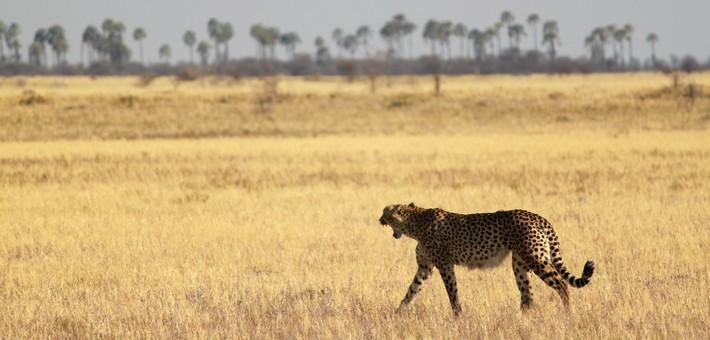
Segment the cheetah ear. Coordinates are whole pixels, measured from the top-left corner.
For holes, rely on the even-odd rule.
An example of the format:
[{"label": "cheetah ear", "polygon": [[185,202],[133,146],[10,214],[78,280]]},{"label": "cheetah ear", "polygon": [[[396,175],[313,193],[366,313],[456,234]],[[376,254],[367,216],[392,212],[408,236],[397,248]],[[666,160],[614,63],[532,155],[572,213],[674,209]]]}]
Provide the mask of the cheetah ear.
[{"label": "cheetah ear", "polygon": [[414,208],[415,206],[413,202],[412,202],[407,206]]}]

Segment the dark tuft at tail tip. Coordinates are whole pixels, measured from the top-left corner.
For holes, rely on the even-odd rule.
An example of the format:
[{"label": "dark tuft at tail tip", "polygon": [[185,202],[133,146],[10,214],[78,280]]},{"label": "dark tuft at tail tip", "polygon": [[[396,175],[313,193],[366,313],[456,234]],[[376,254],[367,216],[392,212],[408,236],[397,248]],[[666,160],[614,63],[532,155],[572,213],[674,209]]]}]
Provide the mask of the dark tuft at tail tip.
[{"label": "dark tuft at tail tip", "polygon": [[595,267],[594,261],[590,259],[585,264],[583,271],[582,277],[588,279],[593,275]]}]

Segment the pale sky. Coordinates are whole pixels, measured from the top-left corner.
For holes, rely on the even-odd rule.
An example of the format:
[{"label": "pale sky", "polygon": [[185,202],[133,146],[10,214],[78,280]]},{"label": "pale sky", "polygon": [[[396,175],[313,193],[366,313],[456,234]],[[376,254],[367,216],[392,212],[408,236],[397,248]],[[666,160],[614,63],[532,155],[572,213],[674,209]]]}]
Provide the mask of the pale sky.
[{"label": "pale sky", "polygon": [[[229,45],[231,57],[255,56],[257,44],[249,35],[249,28],[256,23],[277,27],[283,32],[296,31],[304,42],[297,47],[297,52],[314,52],[313,41],[319,35],[325,37],[333,54],[336,48],[330,37],[332,31],[338,27],[351,34],[361,25],[369,25],[376,33],[394,14],[402,13],[418,26],[414,43],[415,55],[429,51],[421,38],[421,29],[429,18],[463,23],[470,28],[485,29],[497,21],[504,10],[509,10],[515,15],[516,21],[524,24],[528,14],[537,13],[543,21],[552,19],[558,22],[562,44],[557,54],[575,58],[586,54],[583,39],[596,27],[610,24],[623,25],[630,22],[635,28],[633,39],[634,55],[642,61],[650,56],[650,48],[644,39],[652,31],[660,37],[657,47],[657,57],[667,59],[672,52],[680,57],[689,54],[704,62],[710,57],[710,0],[682,0],[670,1],[648,0],[499,0],[495,1],[433,0],[388,1],[384,0],[259,0],[253,1],[193,0],[0,0],[0,19],[7,25],[16,21],[21,27],[22,56],[26,61],[27,49],[37,29],[59,24],[65,28],[70,46],[68,60],[73,63],[79,60],[81,36],[87,25],[100,26],[104,19],[109,18],[123,22],[127,29],[125,40],[133,52],[133,59],[139,59],[138,47],[131,34],[136,27],[142,27],[148,32],[143,46],[146,62],[158,61],[158,47],[165,42],[172,47],[172,62],[189,59],[188,51],[181,39],[186,30],[196,31],[199,40],[207,39],[207,21],[212,17],[232,23],[236,33]],[[377,34],[372,40],[371,49],[384,49],[385,43]],[[522,39],[522,49],[531,49],[533,45],[531,33],[526,25],[529,37]],[[283,49],[279,48],[278,56],[285,56]],[[503,47],[507,46],[507,37],[503,36]]]}]

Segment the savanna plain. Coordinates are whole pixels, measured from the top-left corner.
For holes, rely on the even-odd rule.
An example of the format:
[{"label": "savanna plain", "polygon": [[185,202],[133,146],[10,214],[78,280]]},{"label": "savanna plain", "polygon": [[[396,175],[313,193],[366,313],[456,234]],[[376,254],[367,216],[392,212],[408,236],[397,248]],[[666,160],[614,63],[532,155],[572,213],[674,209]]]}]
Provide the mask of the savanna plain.
[{"label": "savanna plain", "polygon": [[[430,77],[382,77],[375,79],[305,78],[240,79],[208,77],[186,82],[168,78],[13,77],[0,79],[0,335],[4,338],[706,338],[710,332],[709,255],[710,247],[710,74],[635,74],[442,77],[441,94],[435,95]],[[523,314],[510,262],[488,270],[457,269],[463,314],[455,319],[437,271],[405,313],[393,313],[416,272],[413,239],[394,240],[391,229],[377,223],[384,205],[408,202],[465,213],[521,208],[541,214],[553,224],[560,239],[563,259],[574,275],[580,275],[585,259],[594,258],[598,268],[589,286],[571,290],[571,308],[566,310],[555,292],[533,276],[535,307]]]}]

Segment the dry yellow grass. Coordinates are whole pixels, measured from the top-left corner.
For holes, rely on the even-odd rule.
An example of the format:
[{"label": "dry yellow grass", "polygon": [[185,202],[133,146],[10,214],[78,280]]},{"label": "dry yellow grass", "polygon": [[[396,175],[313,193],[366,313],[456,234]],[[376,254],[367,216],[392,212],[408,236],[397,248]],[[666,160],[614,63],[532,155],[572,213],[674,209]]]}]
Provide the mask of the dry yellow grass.
[{"label": "dry yellow grass", "polygon": [[[371,95],[368,82],[363,79],[351,84],[336,78],[311,81],[298,78],[279,78],[272,87],[257,79],[236,80],[211,78],[179,84],[167,78],[159,78],[146,87],[140,86],[135,78],[12,78],[0,79],[0,140],[111,139],[259,136],[295,136],[399,134],[463,134],[496,132],[521,133],[604,130],[620,133],[636,130],[707,129],[710,125],[710,73],[696,74],[682,78],[678,89],[671,88],[671,78],[663,74],[644,74],[627,75],[549,76],[481,76],[449,77],[442,79],[443,96],[432,96],[432,79],[425,77],[380,78],[377,92]],[[696,90],[693,97],[687,92],[692,84]]]},{"label": "dry yellow grass", "polygon": [[[194,139],[171,139],[186,135],[169,122],[175,109],[217,119],[226,114],[214,98],[245,95],[245,106],[253,105],[259,87],[238,83],[222,89],[212,85],[155,83],[147,89],[130,86],[127,79],[27,79],[24,84],[49,99],[47,103],[22,106],[12,102],[24,94],[7,80],[0,87],[3,123],[17,120],[17,126],[1,125],[0,157],[0,334],[9,338],[113,337],[118,338],[313,338],[455,338],[628,337],[705,338],[710,331],[708,248],[710,244],[710,135],[707,129],[708,99],[701,96],[690,110],[677,106],[684,101],[665,91],[660,75],[545,78],[541,76],[518,78],[449,79],[444,99],[424,96],[407,78],[393,80],[393,93],[368,94],[366,84],[347,85],[334,80],[307,82],[296,79],[281,81],[280,90],[290,95],[266,113],[248,112],[239,120],[268,136]],[[537,307],[525,315],[518,310],[519,296],[509,265],[485,271],[458,270],[463,316],[454,320],[440,278],[429,279],[407,314],[393,315],[415,272],[414,240],[396,240],[376,222],[385,204],[410,202],[461,212],[522,208],[540,213],[555,225],[567,266],[578,275],[586,258],[594,258],[599,266],[590,286],[572,292],[572,309],[565,312],[556,294],[536,278],[533,282]],[[510,110],[530,104],[532,114],[526,118],[488,106],[489,121],[462,115],[468,95],[491,103],[502,95],[501,105]],[[597,121],[601,107],[628,107],[626,93],[657,93],[651,104]],[[109,103],[122,91],[144,103],[156,100],[153,110],[117,108]],[[409,115],[424,122],[426,108],[440,108],[435,117],[461,120],[422,127],[407,122]],[[379,116],[364,110],[402,95],[417,103],[379,111]],[[167,139],[144,140],[150,126],[134,117],[150,115]],[[61,120],[68,104],[81,106],[77,127]],[[337,105],[347,119],[336,120],[326,104],[334,91],[339,91]],[[285,118],[284,130],[268,132],[265,121]],[[578,85],[592,96],[607,96],[607,101],[596,103],[573,91]],[[195,119],[185,131],[205,129],[213,123]],[[103,119],[114,122],[103,136],[93,124]],[[575,100],[596,106],[574,113]],[[357,115],[374,119],[371,129]],[[698,75],[697,83],[707,84],[707,75]],[[139,140],[95,140],[103,137]]]}]

